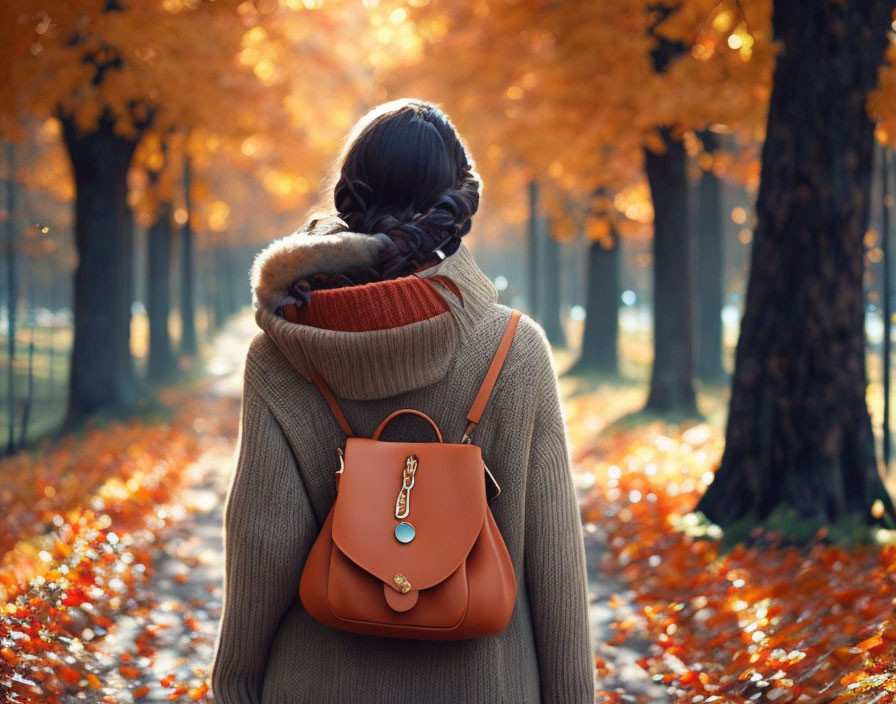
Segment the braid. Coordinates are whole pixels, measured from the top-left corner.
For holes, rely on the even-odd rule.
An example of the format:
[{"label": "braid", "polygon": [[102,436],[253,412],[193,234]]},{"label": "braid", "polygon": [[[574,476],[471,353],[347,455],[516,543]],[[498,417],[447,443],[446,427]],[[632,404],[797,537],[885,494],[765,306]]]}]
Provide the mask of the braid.
[{"label": "braid", "polygon": [[355,267],[336,272],[318,272],[294,282],[288,289],[301,305],[309,303],[311,290],[361,284],[409,275],[454,253],[472,226],[472,216],[477,212],[480,200],[481,180],[448,118],[432,105],[412,101],[412,113],[432,125],[447,148],[450,162],[457,165],[453,186],[442,190],[425,213],[415,212],[413,204],[400,208],[377,204],[373,187],[362,179],[350,177],[344,165],[333,191],[333,199],[338,216],[345,224],[344,230],[371,234],[384,244],[379,262],[373,267]]},{"label": "braid", "polygon": [[385,233],[389,241],[383,255],[382,273],[384,278],[391,278],[411,273],[433,258],[434,252],[438,248],[445,257],[453,254],[459,246],[462,237],[470,231],[472,224],[472,216],[479,207],[479,182],[469,166],[465,166],[459,181],[454,188],[446,189],[427,212],[420,214],[406,222],[401,222],[399,217],[387,215],[381,219],[382,226],[370,231]]},{"label": "braid", "polygon": [[397,212],[381,212],[368,206],[374,193],[369,185],[360,180],[340,179],[334,194],[340,216],[350,231],[369,232],[385,243],[379,269],[380,279],[387,279],[410,274],[428,262],[438,260],[437,248],[446,256],[453,254],[460,245],[461,238],[469,232],[472,226],[472,217],[478,209],[481,183],[478,175],[464,156],[455,186],[442,192],[426,213],[410,213],[409,209]]}]

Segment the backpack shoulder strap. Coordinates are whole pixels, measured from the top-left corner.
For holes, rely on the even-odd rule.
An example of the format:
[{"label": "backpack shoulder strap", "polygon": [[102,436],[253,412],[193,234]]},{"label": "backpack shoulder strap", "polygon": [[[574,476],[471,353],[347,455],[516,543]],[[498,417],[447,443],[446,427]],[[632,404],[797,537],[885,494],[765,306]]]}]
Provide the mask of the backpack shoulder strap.
[{"label": "backpack shoulder strap", "polygon": [[311,365],[310,372],[312,380],[321,392],[331,409],[337,421],[348,437],[355,436],[348,422],[328,384],[318,372]]},{"label": "backpack shoulder strap", "polygon": [[521,311],[513,309],[505,330],[492,361],[467,416],[468,423],[462,439],[462,443],[471,443],[471,434],[480,420],[509,350],[521,315]]},{"label": "backpack shoulder strap", "polygon": [[[354,434],[335,397],[327,383],[310,362],[309,359],[309,372],[311,379],[321,392],[331,409],[337,421],[347,436],[352,437]],[[291,322],[297,323],[299,322],[296,304],[286,304],[283,307],[284,316]]]}]

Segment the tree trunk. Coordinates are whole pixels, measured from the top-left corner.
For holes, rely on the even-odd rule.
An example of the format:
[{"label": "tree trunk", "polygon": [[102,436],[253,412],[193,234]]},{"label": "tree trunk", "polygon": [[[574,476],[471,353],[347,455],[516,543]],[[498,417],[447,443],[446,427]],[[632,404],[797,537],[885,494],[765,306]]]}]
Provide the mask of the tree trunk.
[{"label": "tree trunk", "polygon": [[133,408],[137,397],[137,383],[130,351],[130,321],[132,290],[133,219],[127,200],[127,173],[137,141],[115,134],[112,119],[105,114],[92,132],[78,133],[73,119],[67,116],[61,118],[67,151],[72,164],[76,189],[75,216],[75,235],[78,263],[74,278],[73,306],[74,310],[74,338],[71,358],[70,391],[65,425],[75,423],[90,414],[127,412]]},{"label": "tree trunk", "polygon": [[235,314],[240,308],[240,297],[242,281],[242,277],[236,275],[235,257],[236,253],[232,247],[226,247],[223,251],[225,259],[226,273],[225,272],[226,291],[226,308],[228,316]]},{"label": "tree trunk", "polygon": [[214,326],[216,331],[222,327],[228,315],[226,308],[226,289],[227,285],[226,270],[226,264],[224,254],[224,245],[219,245],[214,248],[214,254],[215,266],[213,287],[214,293]]},{"label": "tree trunk", "polygon": [[664,128],[660,130],[666,151],[660,155],[645,148],[645,164],[654,210],[653,269],[654,357],[646,409],[654,412],[690,415],[696,413],[696,400],[693,380],[691,270],[689,233],[688,229],[686,156],[683,141],[672,136],[670,129]]},{"label": "tree trunk", "polygon": [[[696,234],[696,242],[697,334],[697,373],[702,382],[717,383],[724,381],[725,377],[722,355],[723,334],[721,316],[724,295],[723,290],[724,267],[723,258],[723,219],[721,197],[722,180],[710,172],[702,172],[700,177]],[[714,151],[718,146],[718,138],[707,129],[700,136],[707,151]]]},{"label": "tree trunk", "polygon": [[31,275],[29,276],[28,299],[29,340],[27,370],[27,383],[24,401],[20,431],[19,450],[25,447],[34,399],[34,364],[35,342],[35,322],[33,292],[30,286]]},{"label": "tree trunk", "polygon": [[573,370],[577,372],[594,372],[614,376],[618,375],[618,345],[619,299],[621,253],[618,235],[613,231],[611,247],[607,249],[605,241],[597,240],[591,242],[588,249],[588,268],[586,302],[586,314],[581,352]]},{"label": "tree trunk", "polygon": [[170,378],[176,368],[168,326],[170,311],[171,238],[173,234],[171,224],[173,205],[169,200],[163,200],[159,205],[156,221],[150,226],[147,234],[148,252],[147,309],[149,325],[149,343],[148,376],[156,382]]},{"label": "tree trunk", "polygon": [[202,293],[198,307],[202,310],[204,319],[204,334],[207,341],[212,342],[220,320],[217,302],[218,270],[217,247],[209,247],[202,252],[201,260],[198,264],[198,277],[200,284],[199,289]]},{"label": "tree trunk", "polygon": [[889,473],[891,452],[890,403],[892,310],[890,271],[890,184],[890,148],[884,147],[879,149],[881,178],[882,204],[881,220],[882,260],[882,299],[881,303],[883,327],[882,366],[883,392],[882,451],[885,475]]},{"label": "tree trunk", "polygon": [[563,274],[561,270],[560,252],[561,244],[551,235],[551,217],[540,218],[543,225],[544,231],[542,239],[544,246],[544,276],[542,324],[549,342],[554,346],[566,347],[566,338],[561,319],[562,292],[563,288],[561,281]]},{"label": "tree trunk", "polygon": [[864,523],[872,523],[871,506],[878,499],[891,516],[894,509],[880,478],[866,399],[863,285],[863,238],[868,220],[874,129],[866,114],[866,93],[876,85],[877,69],[882,60],[889,23],[890,4],[882,1],[859,3],[775,3],[773,18],[774,35],[784,45],[775,70],[764,149],[750,276],[737,351],[724,454],[715,478],[696,508],[723,527],[744,516],[760,520],[781,504],[797,511],[800,516],[827,523],[848,515]]},{"label": "tree trunk", "polygon": [[16,346],[18,291],[17,274],[17,264],[15,240],[16,195],[15,188],[15,145],[11,142],[7,142],[6,149],[7,162],[6,203],[7,218],[6,223],[7,285],[7,325],[8,347],[7,385],[8,397],[8,419],[7,454],[12,455],[15,451],[15,410],[16,406],[15,385],[15,360]]},{"label": "tree trunk", "polygon": [[47,332],[48,340],[48,366],[47,389],[47,397],[51,406],[55,408],[55,366],[56,362],[55,331],[56,326],[55,317],[58,312],[58,288],[56,259],[55,255],[49,260],[50,283],[49,288],[50,310],[55,318],[49,327]]},{"label": "tree trunk", "polygon": [[528,289],[529,295],[530,315],[535,321],[541,322],[541,308],[540,304],[541,284],[539,280],[541,269],[539,265],[540,257],[538,215],[538,182],[532,178],[528,185],[528,195],[529,213],[527,227],[527,246],[529,285]]},{"label": "tree trunk", "polygon": [[221,244],[215,249],[216,265],[215,285],[216,291],[216,326],[219,330],[234,312],[233,303],[231,252],[230,247]]},{"label": "tree trunk", "polygon": [[180,352],[185,355],[196,355],[198,351],[198,343],[195,318],[194,255],[193,248],[194,244],[191,219],[192,211],[192,200],[191,196],[192,180],[192,166],[189,154],[185,154],[184,159],[183,184],[186,214],[186,220],[181,228],[180,264],[181,274],[180,301],[181,329]]}]

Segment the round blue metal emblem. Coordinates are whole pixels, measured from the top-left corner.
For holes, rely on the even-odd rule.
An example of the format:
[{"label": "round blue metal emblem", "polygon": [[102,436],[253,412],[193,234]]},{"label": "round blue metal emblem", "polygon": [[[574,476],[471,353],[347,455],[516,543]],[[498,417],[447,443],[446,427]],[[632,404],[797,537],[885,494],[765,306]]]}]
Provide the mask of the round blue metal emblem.
[{"label": "round blue metal emblem", "polygon": [[412,524],[403,521],[395,527],[395,536],[397,540],[403,543],[409,543],[415,538],[415,530]]}]

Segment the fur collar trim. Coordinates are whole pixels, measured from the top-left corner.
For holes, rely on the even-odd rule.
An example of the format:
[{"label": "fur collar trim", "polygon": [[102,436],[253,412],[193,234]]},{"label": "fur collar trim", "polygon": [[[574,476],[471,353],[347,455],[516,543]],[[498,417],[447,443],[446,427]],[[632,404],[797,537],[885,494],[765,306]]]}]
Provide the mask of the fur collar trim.
[{"label": "fur collar trim", "polygon": [[324,218],[314,219],[291,234],[274,240],[256,254],[250,273],[250,282],[253,294],[253,308],[263,307],[273,311],[279,306],[294,300],[289,294],[287,288],[295,280],[319,271],[340,271],[353,266],[374,266],[385,244],[376,236],[344,230],[345,222],[336,216],[329,216]]}]

